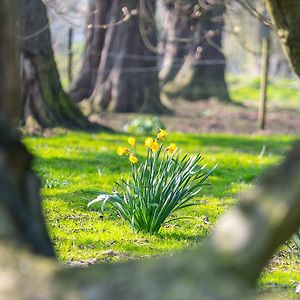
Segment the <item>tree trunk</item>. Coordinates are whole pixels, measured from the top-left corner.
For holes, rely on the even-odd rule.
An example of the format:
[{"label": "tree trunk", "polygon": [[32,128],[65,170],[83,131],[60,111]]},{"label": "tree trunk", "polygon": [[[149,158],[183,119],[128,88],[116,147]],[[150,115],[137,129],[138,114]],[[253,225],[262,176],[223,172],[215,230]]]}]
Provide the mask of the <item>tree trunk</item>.
[{"label": "tree trunk", "polygon": [[[173,63],[179,57],[179,61],[175,65],[172,69],[177,69],[177,73],[173,71],[170,76],[165,79],[170,80],[175,79],[167,85],[165,90],[169,94],[174,96],[179,95],[183,97],[187,100],[200,100],[204,99],[215,98],[220,101],[230,101],[227,85],[225,79],[225,71],[226,63],[224,54],[222,52],[222,34],[224,25],[224,21],[223,17],[225,9],[223,5],[219,4],[205,4],[196,11],[194,6],[190,7],[194,9],[186,10],[185,14],[178,12],[179,8],[173,8],[174,12],[168,13],[174,16],[175,20],[166,25],[170,27],[176,26],[176,28],[168,28],[167,32],[171,33],[169,41],[167,45],[165,58],[168,62],[165,64],[170,65],[170,57],[173,57]],[[162,69],[160,74],[164,80],[168,71]],[[177,26],[179,22],[187,28]],[[187,44],[184,48],[182,45],[185,39]],[[184,61],[181,66],[180,60]],[[179,21],[175,19],[183,19]],[[183,56],[184,50],[186,52]]]},{"label": "tree trunk", "polygon": [[0,53],[0,73],[4,76],[1,78],[0,99],[0,106],[1,110],[0,117],[0,240],[2,244],[5,241],[12,241],[20,246],[22,245],[36,253],[48,256],[54,256],[54,252],[48,236],[41,211],[41,201],[39,195],[39,182],[37,177],[31,169],[32,156],[27,151],[16,132],[12,128],[13,123],[12,120],[17,118],[19,114],[20,97],[19,96],[19,81],[15,38],[16,34],[15,25],[15,16],[16,6],[13,0],[3,0],[0,5],[0,38],[1,42]]},{"label": "tree trunk", "polygon": [[45,6],[41,0],[30,0],[21,2],[19,29],[20,33],[21,71],[21,77],[22,87],[21,91],[22,107],[21,117],[25,125],[31,130],[42,128],[61,126],[72,128],[93,128],[97,126],[91,124],[69,100],[61,85],[59,76],[53,54],[48,20]]},{"label": "tree trunk", "polygon": [[289,61],[292,68],[299,77],[300,75],[300,30],[299,32],[300,24],[300,2],[291,0],[266,0],[268,10],[271,16],[274,23],[284,51]]},{"label": "tree trunk", "polygon": [[[152,52],[152,47],[156,48],[156,33],[154,19],[151,13],[155,12],[155,1],[141,1],[141,6],[138,0],[131,1],[127,0],[120,1],[116,0],[110,1],[110,5],[105,6],[100,0],[90,0],[96,2],[94,6],[101,6],[97,9],[105,12],[106,19],[94,19],[92,25],[96,27],[100,23],[109,24],[106,30],[99,31],[92,37],[97,38],[101,33],[101,43],[94,44],[92,39],[87,40],[84,63],[78,79],[73,86],[70,95],[76,101],[80,101],[91,94],[90,101],[94,111],[108,110],[119,112],[130,112],[161,113],[166,112],[166,108],[162,104],[160,99],[158,75],[157,57],[156,53]],[[91,74],[90,88],[86,89],[81,78],[85,78],[85,74]],[[92,57],[91,53],[96,54],[98,59],[100,53],[100,58],[93,67],[90,62]],[[116,26],[116,24],[124,18],[124,12],[128,14],[127,20]],[[89,92],[85,94],[80,94],[81,89]],[[134,14],[135,10],[138,10],[139,15]],[[92,32],[98,29],[91,29]],[[97,70],[97,75],[93,72]]]},{"label": "tree trunk", "polygon": [[183,11],[179,6],[164,0],[163,0],[162,23],[162,27],[160,41],[160,50],[162,53],[162,65],[159,73],[159,77],[162,81],[163,84],[173,81],[183,64],[184,58],[189,52],[193,38],[193,33],[191,29],[195,22],[191,17],[191,10]]},{"label": "tree trunk", "polygon": [[[0,18],[0,67],[1,71],[0,90],[0,122],[15,123],[19,117],[21,104],[19,98],[19,90],[18,81],[19,77],[16,56],[17,43],[15,38],[16,32],[14,24],[16,21],[14,13],[13,13],[16,6],[8,1],[1,1]],[[6,97],[10,101],[3,101]]]},{"label": "tree trunk", "polygon": [[100,63],[102,50],[104,46],[105,36],[107,29],[101,26],[101,25],[110,23],[110,16],[107,12],[111,10],[112,0],[104,0],[100,1],[96,0],[89,0],[89,14],[87,22],[87,34],[82,64],[80,72],[71,85],[69,93],[70,98],[76,103],[88,98],[92,95],[97,77],[99,65]]}]

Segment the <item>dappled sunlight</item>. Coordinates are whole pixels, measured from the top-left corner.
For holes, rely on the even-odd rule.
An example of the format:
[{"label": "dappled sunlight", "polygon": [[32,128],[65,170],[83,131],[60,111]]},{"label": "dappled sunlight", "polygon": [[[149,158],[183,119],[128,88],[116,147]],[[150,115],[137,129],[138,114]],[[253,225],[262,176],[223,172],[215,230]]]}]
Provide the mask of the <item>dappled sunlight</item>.
[{"label": "dappled sunlight", "polygon": [[[207,163],[209,169],[218,162],[218,166],[208,180],[209,184],[195,200],[198,204],[175,214],[179,217],[192,217],[185,220],[172,221],[164,226],[157,237],[132,232],[126,224],[111,210],[103,214],[99,211],[101,204],[88,209],[87,204],[101,192],[111,192],[116,182],[122,177],[126,178],[129,174],[128,169],[128,161],[126,157],[117,157],[116,150],[118,145],[127,143],[128,135],[90,134],[70,132],[64,135],[48,137],[46,141],[43,137],[25,138],[26,145],[36,154],[35,167],[42,179],[43,206],[51,236],[61,260],[79,260],[94,257],[100,260],[118,261],[130,258],[157,255],[163,255],[202,243],[213,226],[217,218],[235,203],[236,194],[248,188],[249,184],[253,184],[269,166],[280,159],[282,154],[289,146],[293,138],[284,138],[279,141],[278,137],[261,137],[182,134],[170,133],[169,139],[177,143],[183,150],[192,154],[200,152],[205,158],[203,163]],[[143,153],[144,144],[144,137],[137,136],[137,153]],[[267,145],[267,149],[263,156],[259,157],[262,145]],[[116,252],[111,256],[104,254],[109,250]]]}]

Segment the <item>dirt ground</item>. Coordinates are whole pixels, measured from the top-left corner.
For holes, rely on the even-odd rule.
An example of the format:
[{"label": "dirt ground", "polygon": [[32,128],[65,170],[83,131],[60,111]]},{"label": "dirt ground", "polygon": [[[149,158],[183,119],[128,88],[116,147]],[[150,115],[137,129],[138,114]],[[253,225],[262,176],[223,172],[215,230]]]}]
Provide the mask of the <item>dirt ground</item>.
[{"label": "dirt ground", "polygon": [[[253,103],[249,103],[241,105],[235,104],[226,104],[213,101],[188,102],[181,100],[172,105],[173,114],[160,116],[168,130],[181,132],[200,133],[222,133],[245,134],[259,134],[263,135],[276,134],[296,134],[300,133],[300,102],[299,109],[274,107],[268,109],[267,116],[266,130],[259,130],[257,124],[258,110]],[[136,118],[136,115],[131,114],[101,113],[101,114],[91,116],[91,120],[93,120],[110,127],[117,131],[122,131],[125,124],[130,120]]]}]

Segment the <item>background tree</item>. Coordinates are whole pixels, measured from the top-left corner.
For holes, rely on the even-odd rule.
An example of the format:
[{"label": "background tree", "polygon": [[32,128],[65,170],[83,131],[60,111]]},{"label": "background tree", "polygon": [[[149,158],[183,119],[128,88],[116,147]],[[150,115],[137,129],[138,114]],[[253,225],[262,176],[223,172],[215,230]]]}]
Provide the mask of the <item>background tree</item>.
[{"label": "background tree", "polygon": [[45,128],[49,127],[62,126],[74,128],[88,128],[93,127],[75,106],[70,102],[68,97],[62,88],[52,49],[50,32],[49,27],[49,21],[47,17],[46,7],[41,0],[30,0],[21,2],[19,22],[21,65],[21,79],[22,87],[21,91],[22,105],[21,117],[25,125],[32,129],[39,127]]},{"label": "background tree", "polygon": [[[205,299],[254,299],[256,294],[252,294],[250,290],[255,283],[262,269],[277,247],[287,239],[298,228],[300,221],[300,143],[296,144],[283,163],[265,176],[251,193],[243,197],[238,205],[227,213],[218,223],[215,231],[201,249],[195,249],[170,257],[149,261],[136,261],[113,265],[106,264],[87,269],[65,270],[52,259],[43,259],[31,253],[33,249],[39,253],[51,255],[51,247],[44,230],[44,226],[36,189],[32,189],[31,183],[36,182],[32,172],[28,153],[5,119],[7,109],[12,109],[13,105],[3,105],[8,101],[18,101],[17,86],[5,79],[0,92],[0,106],[2,110],[0,116],[0,201],[0,279],[0,291],[2,299],[171,299],[195,299],[201,297]],[[0,36],[2,43],[0,49],[0,57],[14,49],[14,41],[10,34],[14,32],[14,0],[2,0],[0,4]],[[285,29],[289,30],[293,25],[298,23],[296,11],[300,12],[300,4],[286,8],[284,17],[288,23],[284,22]],[[1,61],[0,70],[2,74],[16,73],[16,55],[13,50],[6,58],[6,62]],[[292,63],[300,61],[300,39],[291,44],[287,42]],[[272,9],[276,9],[275,5],[280,4],[279,0],[269,4]],[[45,251],[40,245],[45,245],[50,251]],[[278,20],[275,13],[276,25]]]},{"label": "background tree", "polygon": [[230,101],[227,85],[225,79],[225,72],[226,62],[225,57],[222,51],[222,39],[224,24],[225,5],[219,1],[212,2],[208,4],[196,1],[189,1],[185,4],[165,0],[164,5],[165,23],[164,21],[165,38],[165,52],[163,60],[163,67],[160,73],[161,79],[165,82],[170,82],[166,87],[166,91],[172,91],[171,93],[179,94],[188,100],[198,100],[211,98],[215,98],[221,101]]},{"label": "background tree", "polygon": [[107,12],[111,10],[112,1],[108,0],[99,1],[93,0],[89,0],[89,12],[87,22],[87,28],[84,55],[83,54],[82,65],[79,74],[75,79],[70,88],[69,94],[72,100],[76,103],[88,98],[92,95],[97,78],[98,68],[100,63],[102,50],[105,42],[105,35],[107,30],[106,26],[98,26],[102,24],[109,24],[110,20],[110,16]]},{"label": "background tree", "polygon": [[[157,56],[152,47],[156,48],[155,7],[155,1],[136,0],[132,1],[110,1],[90,0],[90,11],[89,26],[82,68],[70,91],[70,96],[76,103],[88,97],[92,106],[95,111],[108,110],[119,112],[134,112],[161,113],[166,111],[160,100],[158,75]],[[105,24],[109,26],[100,26]]]},{"label": "background tree", "polygon": [[166,0],[161,0],[161,16],[159,20],[161,24],[160,37],[160,51],[162,54],[162,64],[159,76],[163,83],[172,82],[176,76],[176,75],[182,66],[184,58],[189,51],[193,37],[193,33],[192,29],[196,19],[191,17],[192,11],[192,5],[188,5],[185,9],[180,5],[175,2]]}]

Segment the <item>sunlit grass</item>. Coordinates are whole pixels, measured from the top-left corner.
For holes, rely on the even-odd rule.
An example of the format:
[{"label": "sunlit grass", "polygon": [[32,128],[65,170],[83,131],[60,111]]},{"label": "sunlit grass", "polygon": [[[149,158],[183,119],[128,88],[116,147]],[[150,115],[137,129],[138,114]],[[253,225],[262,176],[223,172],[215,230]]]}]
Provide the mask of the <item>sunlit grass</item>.
[{"label": "sunlit grass", "polygon": [[[269,80],[268,91],[268,107],[292,108],[290,109],[300,107],[300,101],[299,97],[300,87],[300,81],[297,79],[286,79],[272,78]],[[227,81],[232,99],[236,102],[241,103],[249,102],[256,103],[258,102],[259,98],[260,79],[257,77],[252,77],[248,78],[244,76],[239,76],[227,75]]]},{"label": "sunlit grass", "polygon": [[[218,163],[218,167],[209,179],[211,185],[203,189],[203,193],[195,199],[200,205],[188,208],[178,214],[185,216],[193,216],[193,219],[172,222],[163,227],[157,236],[132,232],[127,224],[111,210],[103,215],[97,205],[88,209],[86,204],[101,192],[111,192],[115,181],[129,175],[130,170],[127,158],[117,156],[115,152],[117,146],[126,144],[127,136],[119,134],[91,134],[76,132],[68,133],[46,138],[40,137],[28,137],[24,139],[26,144],[36,157],[34,166],[42,180],[43,207],[49,231],[59,258],[64,261],[96,259],[100,261],[107,260],[116,261],[160,255],[168,255],[186,248],[199,245],[211,230],[217,218],[229,208],[237,202],[237,194],[248,188],[257,181],[267,168],[281,159],[283,154],[289,147],[294,138],[287,136],[247,136],[216,134],[206,135],[171,133],[167,142],[175,142],[186,152],[191,154],[200,153],[205,157],[205,162],[211,167]],[[268,289],[270,282],[280,285],[289,283],[291,289],[291,282],[299,279],[299,275],[295,274],[297,261],[286,258],[280,263],[276,263],[272,271],[265,274],[261,281],[264,289]],[[143,146],[143,137],[137,137],[138,145],[137,149],[139,153],[145,153]]]}]

